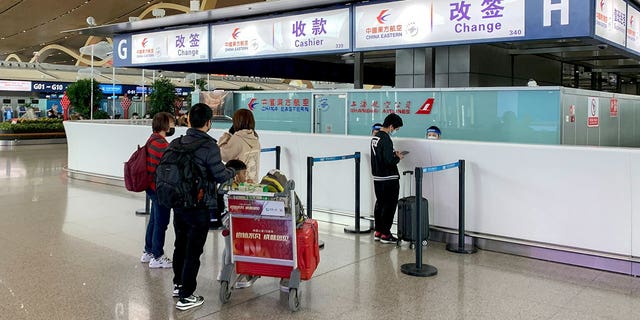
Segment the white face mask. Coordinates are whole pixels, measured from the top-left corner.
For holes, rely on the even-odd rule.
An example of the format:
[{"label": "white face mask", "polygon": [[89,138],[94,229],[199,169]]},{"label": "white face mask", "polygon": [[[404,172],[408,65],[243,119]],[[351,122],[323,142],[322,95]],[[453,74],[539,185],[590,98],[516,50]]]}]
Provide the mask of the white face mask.
[{"label": "white face mask", "polygon": [[399,130],[400,129],[396,129],[394,130],[389,134],[392,136],[398,135],[397,134]]},{"label": "white face mask", "polygon": [[438,140],[438,137],[436,136],[427,136],[427,139],[430,140]]}]

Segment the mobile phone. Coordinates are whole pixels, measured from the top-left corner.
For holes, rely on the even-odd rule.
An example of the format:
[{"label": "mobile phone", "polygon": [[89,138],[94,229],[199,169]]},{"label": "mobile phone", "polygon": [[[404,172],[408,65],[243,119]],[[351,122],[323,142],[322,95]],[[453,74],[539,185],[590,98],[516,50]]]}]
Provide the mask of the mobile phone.
[{"label": "mobile phone", "polygon": [[399,152],[403,155],[409,154],[411,152],[409,151],[405,151],[407,150]]}]

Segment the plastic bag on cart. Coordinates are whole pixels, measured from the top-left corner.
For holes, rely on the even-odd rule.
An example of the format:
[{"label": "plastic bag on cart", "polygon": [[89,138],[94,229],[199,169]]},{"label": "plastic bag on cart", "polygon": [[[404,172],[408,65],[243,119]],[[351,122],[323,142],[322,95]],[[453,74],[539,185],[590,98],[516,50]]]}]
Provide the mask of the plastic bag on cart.
[{"label": "plastic bag on cart", "polygon": [[[260,182],[261,185],[266,185],[269,191],[269,192],[280,193],[288,193],[295,188],[295,181],[287,179],[286,175],[277,169],[272,169],[264,176]],[[306,219],[307,218],[305,214],[304,209],[298,195],[294,191],[295,199],[295,209],[297,227],[299,228]]]}]

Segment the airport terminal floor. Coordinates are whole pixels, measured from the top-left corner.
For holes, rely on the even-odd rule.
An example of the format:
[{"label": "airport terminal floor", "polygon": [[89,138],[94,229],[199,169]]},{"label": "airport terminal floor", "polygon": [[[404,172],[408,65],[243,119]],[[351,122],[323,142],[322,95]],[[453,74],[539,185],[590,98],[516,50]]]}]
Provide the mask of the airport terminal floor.
[{"label": "airport terminal floor", "polygon": [[[640,319],[640,278],[480,250],[474,255],[459,255],[446,251],[442,243],[432,242],[424,250],[425,262],[438,268],[438,275],[428,278],[411,277],[400,272],[400,264],[414,262],[415,255],[406,245],[402,247],[374,242],[371,234],[356,236],[343,233],[343,225],[320,222],[320,237],[327,245],[322,251],[320,264],[312,279],[301,284],[301,309],[294,314],[288,309],[287,296],[279,290],[278,278],[260,278],[252,287],[234,291],[229,303],[222,305],[218,299],[219,287],[216,276],[221,266],[220,259],[224,244],[219,231],[210,231],[202,257],[196,293],[205,297],[205,305],[186,311],[177,311],[172,293],[172,269],[151,269],[139,262],[148,216],[133,213],[143,205],[143,195],[127,192],[124,188],[68,179],[64,168],[67,162],[67,145],[3,147],[0,152],[0,319],[359,319]],[[173,227],[169,225],[165,248],[170,257],[173,250]]]}]

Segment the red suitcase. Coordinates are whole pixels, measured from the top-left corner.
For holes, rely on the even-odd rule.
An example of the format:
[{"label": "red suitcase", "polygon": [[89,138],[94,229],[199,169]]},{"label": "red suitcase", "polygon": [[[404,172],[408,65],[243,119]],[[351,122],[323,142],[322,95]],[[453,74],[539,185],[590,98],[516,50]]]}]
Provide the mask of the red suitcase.
[{"label": "red suitcase", "polygon": [[316,220],[310,219],[306,219],[301,228],[297,229],[297,246],[298,264],[302,280],[307,280],[311,278],[320,261],[318,238],[318,224]]}]

